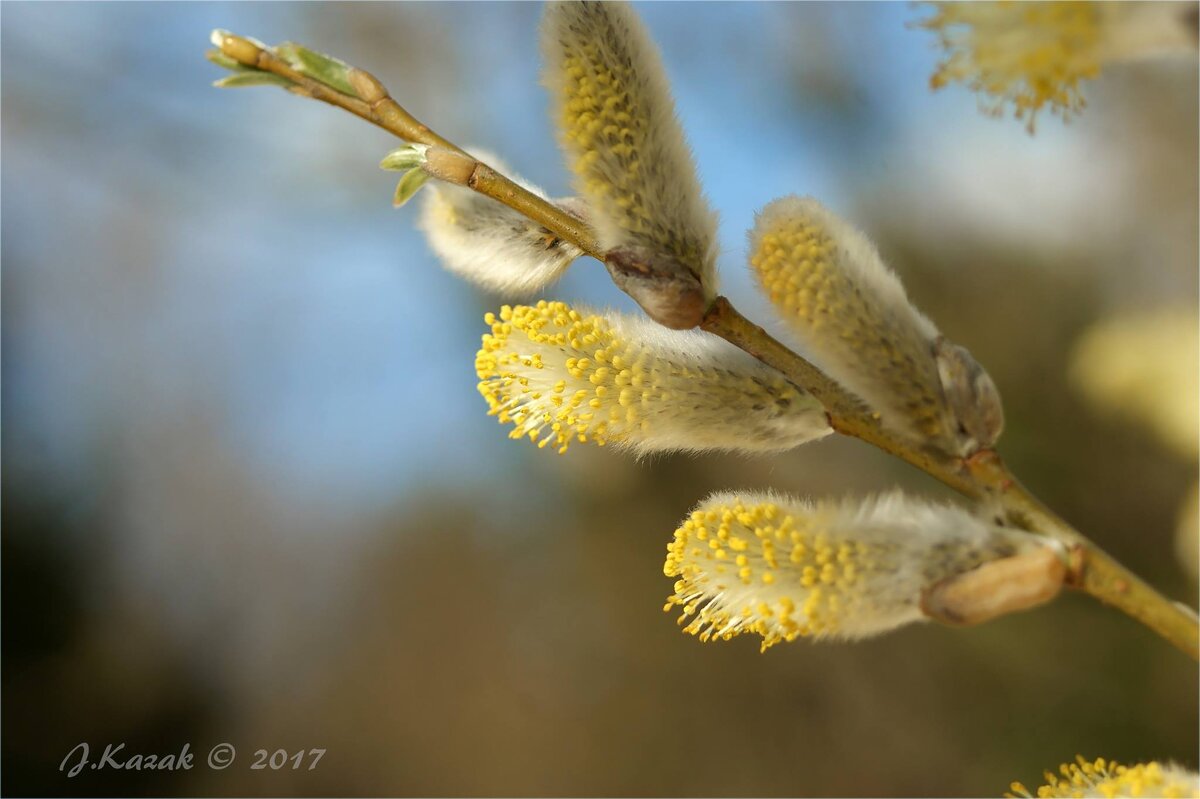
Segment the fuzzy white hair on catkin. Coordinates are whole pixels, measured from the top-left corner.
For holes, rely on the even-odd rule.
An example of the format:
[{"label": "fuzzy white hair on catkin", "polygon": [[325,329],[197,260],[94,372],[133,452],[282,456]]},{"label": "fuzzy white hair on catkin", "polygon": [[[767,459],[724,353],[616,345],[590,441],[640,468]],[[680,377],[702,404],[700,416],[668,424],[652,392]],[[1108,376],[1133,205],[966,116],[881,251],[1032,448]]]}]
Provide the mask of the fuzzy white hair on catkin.
[{"label": "fuzzy white hair on catkin", "polygon": [[542,50],[546,66],[544,81],[551,93],[562,144],[576,178],[577,191],[588,201],[592,224],[604,249],[632,246],[672,254],[696,272],[708,296],[716,296],[717,216],[703,197],[692,154],[680,125],[658,50],[635,11],[626,2],[552,2],[547,4],[542,27]]},{"label": "fuzzy white hair on catkin", "polygon": [[[764,386],[794,390],[779,374],[740,349],[715,336],[697,330],[679,331],[667,329],[643,316],[611,313],[604,314],[617,337],[637,342],[658,359],[691,372],[691,376],[672,378],[665,387],[677,398],[663,402],[648,412],[649,429],[615,445],[640,457],[665,451],[695,454],[716,450],[747,454],[781,452],[832,434],[824,408],[810,395],[798,393],[788,413],[768,413],[770,401]],[[739,389],[737,382],[751,383]]]},{"label": "fuzzy white hair on catkin", "polygon": [[[759,492],[724,491],[715,493],[696,505],[696,510],[774,505],[780,514],[806,520],[832,544],[851,543],[860,549],[854,557],[862,559],[865,581],[843,597],[844,613],[835,629],[816,633],[815,638],[857,639],[876,635],[913,622],[928,621],[920,607],[922,591],[940,580],[971,569],[991,559],[1009,556],[1041,545],[1042,539],[1024,532],[996,527],[958,507],[911,499],[897,489],[868,499],[812,500],[784,495],[773,491]],[[786,575],[788,565],[777,567],[775,580],[768,585],[758,581],[748,584],[711,575],[703,578],[704,583],[711,583],[714,599],[724,608],[776,606],[786,597],[801,606],[806,591],[798,586],[798,574]],[[763,566],[752,545],[749,551],[750,563]]]},{"label": "fuzzy white hair on catkin", "polygon": [[[814,305],[816,287],[791,286],[782,297],[771,297],[806,352],[821,369],[880,413],[884,425],[914,438],[953,441],[955,424],[945,402],[932,346],[940,334],[935,325],[912,305],[899,278],[885,265],[875,245],[855,227],[812,198],[791,196],[772,201],[756,215],[756,221],[748,236],[751,255],[761,253],[765,237],[802,226],[819,229],[835,245],[828,262],[811,265],[821,279],[820,270],[835,271],[850,285],[844,296],[831,296],[828,301],[845,304],[847,311],[868,309],[859,319],[816,308],[816,313],[832,313],[819,323],[809,322],[780,305],[781,300]],[[768,294],[772,294],[758,269],[757,276]],[[808,261],[797,266],[810,267]]]},{"label": "fuzzy white hair on catkin", "polygon": [[694,453],[715,450],[748,453],[778,452],[832,433],[822,404],[780,375],[725,341],[698,331],[672,331],[641,317],[571,308],[562,303],[541,303],[504,310],[484,339],[477,361],[480,390],[502,423],[514,423],[513,437],[529,437],[541,447],[552,444],[561,454],[574,441],[594,441],[642,455],[671,451]]},{"label": "fuzzy white hair on catkin", "polygon": [[[435,181],[427,186],[418,222],[432,250],[448,270],[487,290],[516,297],[529,296],[554,283],[583,252],[571,244],[555,237],[539,224],[499,202],[465,187]],[[550,199],[540,188],[517,177],[494,154],[472,149],[476,157],[543,199]],[[555,203],[570,210],[579,202],[569,198]]]},{"label": "fuzzy white hair on catkin", "polygon": [[756,247],[761,228],[769,227],[772,219],[780,217],[800,217],[814,220],[831,234],[842,253],[841,263],[857,285],[880,301],[896,319],[904,321],[926,341],[932,343],[940,334],[936,326],[912,304],[898,276],[884,262],[878,250],[865,234],[813,197],[789,196],[773,201],[758,214],[762,224],[756,224],[751,233],[752,250]]}]

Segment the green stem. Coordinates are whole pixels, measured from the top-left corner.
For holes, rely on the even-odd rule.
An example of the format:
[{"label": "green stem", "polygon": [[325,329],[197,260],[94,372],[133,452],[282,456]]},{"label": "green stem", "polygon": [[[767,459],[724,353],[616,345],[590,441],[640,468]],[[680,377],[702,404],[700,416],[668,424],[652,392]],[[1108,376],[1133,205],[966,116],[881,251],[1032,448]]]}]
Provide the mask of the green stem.
[{"label": "green stem", "polygon": [[895,435],[881,425],[877,414],[866,409],[859,400],[809,362],[772,337],[762,328],[741,315],[725,297],[717,297],[701,324],[701,328],[726,340],[785,375],[794,383],[815,396],[825,407],[834,430],[842,434],[858,438],[910,463],[964,494],[978,499],[981,495],[979,488],[964,470],[960,459],[950,459],[936,452],[912,446],[910,442]]},{"label": "green stem", "polygon": [[444,181],[467,187],[498,201],[538,223],[553,235],[602,260],[604,255],[593,232],[584,222],[517,184],[491,167],[460,150],[432,148],[426,152],[425,170],[432,176]]},{"label": "green stem", "polygon": [[[220,44],[221,52],[247,66],[285,77],[294,84],[293,93],[322,101],[347,111],[408,142],[428,145],[441,149],[441,153],[432,152],[428,155],[434,159],[441,158],[446,165],[443,172],[431,172],[435,177],[465,186],[509,206],[542,225],[549,232],[603,261],[604,254],[590,228],[552,203],[532,193],[469,154],[422,123],[391,98],[383,84],[371,74],[359,68],[350,69],[349,79],[358,96],[347,95],[293,69],[286,61],[244,37],[226,35]],[[461,160],[453,164],[455,155]]]},{"label": "green stem", "polygon": [[1068,585],[1087,594],[1135,619],[1193,658],[1200,661],[1200,621],[1190,609],[1163,596],[1050,510],[1014,477],[996,453],[985,450],[967,461],[972,480],[995,494],[1010,520],[1022,528],[1046,534],[1066,544],[1071,552]]}]

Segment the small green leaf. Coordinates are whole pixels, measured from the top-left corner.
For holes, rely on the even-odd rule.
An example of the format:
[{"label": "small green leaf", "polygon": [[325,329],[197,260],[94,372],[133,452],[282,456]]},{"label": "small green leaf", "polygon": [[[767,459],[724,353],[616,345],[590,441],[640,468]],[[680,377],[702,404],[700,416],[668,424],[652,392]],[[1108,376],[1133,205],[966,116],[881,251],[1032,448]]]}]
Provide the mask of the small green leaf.
[{"label": "small green leaf", "polygon": [[236,72],[242,72],[257,71],[250,67],[242,64],[226,55],[219,50],[207,50],[205,56],[209,61],[220,67]]},{"label": "small green leaf", "polygon": [[381,161],[379,165],[382,169],[392,171],[406,171],[422,166],[425,162],[425,154],[429,145],[417,144],[411,144],[400,147],[389,152]]},{"label": "small green leaf", "polygon": [[429,175],[421,169],[415,168],[403,175],[398,182],[393,199],[393,207],[399,208],[408,202],[429,179]]},{"label": "small green leaf", "polygon": [[285,77],[264,71],[252,70],[233,74],[214,82],[214,86],[220,88],[236,88],[265,85],[274,85],[289,89],[293,88],[295,84]]},{"label": "small green leaf", "polygon": [[354,97],[358,96],[350,82],[348,76],[352,67],[336,58],[316,52],[292,42],[286,42],[274,48],[275,54],[287,61],[292,68],[301,73],[335,89],[340,92]]}]

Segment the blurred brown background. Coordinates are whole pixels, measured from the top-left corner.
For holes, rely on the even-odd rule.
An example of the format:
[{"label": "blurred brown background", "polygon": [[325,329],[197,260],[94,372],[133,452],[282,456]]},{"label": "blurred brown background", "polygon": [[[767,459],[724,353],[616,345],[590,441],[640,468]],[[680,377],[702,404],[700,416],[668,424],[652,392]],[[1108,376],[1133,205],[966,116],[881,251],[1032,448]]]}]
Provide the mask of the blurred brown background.
[{"label": "blurred brown background", "polygon": [[[1139,626],[1079,595],[972,630],[919,626],[855,645],[799,642],[759,654],[757,638],[702,646],[660,609],[671,585],[660,570],[671,531],[692,505],[714,489],[765,488],[810,495],[867,494],[897,485],[930,497],[950,496],[930,479],[854,440],[828,440],[776,458],[668,457],[641,463],[580,445],[562,458],[506,438],[476,394],[471,366],[485,311],[500,305],[441,272],[412,228],[413,211],[389,209],[390,178],[374,166],[392,142],[359,121],[271,89],[217,92],[202,50],[217,25],[274,42],[294,38],[372,69],[413,112],[452,139],[489,147],[555,195],[568,193],[537,79],[535,4],[3,4],[3,793],[10,794],[215,795],[996,795],[1076,755],[1197,762],[1197,665]],[[755,209],[783,192],[813,193],[869,231],[919,307],[990,369],[1004,396],[1009,424],[999,449],[1048,504],[1167,594],[1195,607],[1194,527],[1177,534],[1197,473],[1195,451],[1197,244],[1197,83],[1195,58],[1115,67],[1087,87],[1089,109],[1067,127],[1047,116],[1031,138],[1017,121],[982,118],[965,90],[927,91],[937,53],[908,5],[639,5],[662,49],[709,194],[722,214],[724,290],[755,319],[770,319],[745,270],[742,237]],[[225,771],[61,774],[59,761],[80,741],[150,753],[234,743],[239,759]],[[1120,393],[1088,381],[1080,344],[1098,324],[1182,317],[1183,335],[1147,344]],[[593,261],[581,261],[549,297],[628,307]],[[250,771],[254,749],[327,749],[316,770]],[[1168,391],[1138,370],[1155,367],[1177,380]],[[1169,414],[1185,420],[1177,434],[1151,422]]]}]

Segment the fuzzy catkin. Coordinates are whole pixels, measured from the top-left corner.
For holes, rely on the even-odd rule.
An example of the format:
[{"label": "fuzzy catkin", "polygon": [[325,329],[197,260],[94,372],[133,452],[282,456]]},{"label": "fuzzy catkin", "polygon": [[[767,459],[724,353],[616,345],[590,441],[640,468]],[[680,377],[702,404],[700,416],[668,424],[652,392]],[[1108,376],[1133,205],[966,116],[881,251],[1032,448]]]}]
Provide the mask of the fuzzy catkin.
[{"label": "fuzzy catkin", "polygon": [[883,425],[914,440],[962,455],[995,442],[1003,427],[1003,415],[998,392],[990,378],[965,349],[942,339],[936,327],[911,304],[900,281],[884,264],[876,249],[864,235],[811,198],[786,197],[772,202],[759,213],[750,235],[751,267],[774,306],[801,341],[805,351],[820,368],[879,412]]},{"label": "fuzzy catkin", "polygon": [[934,15],[920,22],[920,26],[936,33],[945,56],[930,81],[934,90],[959,81],[980,94],[980,106],[989,114],[1000,115],[1010,108],[1017,119],[1025,119],[1032,134],[1038,113],[1044,108],[1066,120],[1084,110],[1083,86],[1109,63],[1172,54],[1186,54],[1194,58],[1196,47],[1196,26],[1187,3],[1055,1],[1030,3],[986,2],[936,2]]},{"label": "fuzzy catkin", "polygon": [[1056,797],[1090,797],[1109,799],[1120,797],[1161,797],[1175,799],[1200,799],[1200,774],[1175,764],[1155,761],[1126,765],[1100,758],[1089,761],[1078,755],[1075,762],[1061,765],[1057,774],[1049,771],[1044,773],[1045,784],[1037,788],[1034,795],[1022,784],[1014,781],[1007,797],[1042,797],[1049,799]]},{"label": "fuzzy catkin", "polygon": [[[431,248],[448,270],[487,290],[518,296],[527,296],[556,281],[582,251],[570,243],[558,238],[534,221],[497,201],[465,187],[435,181],[426,187],[419,223]],[[542,199],[548,199],[541,189],[516,177],[493,154],[480,152],[476,156]],[[569,212],[578,215],[583,204],[572,198],[553,201]]]},{"label": "fuzzy catkin", "polygon": [[1010,557],[1038,545],[1038,540],[1029,534],[990,525],[958,508],[908,499],[897,491],[865,502],[809,501],[767,493],[726,493],[709,496],[683,521],[669,547],[663,573],[678,580],[664,610],[683,609],[679,621],[685,631],[704,640],[728,639],[745,632],[762,635],[764,648],[803,636],[851,639],[875,635],[924,618],[921,608],[922,592],[939,582],[993,560]]},{"label": "fuzzy catkin", "polygon": [[479,389],[500,422],[514,425],[510,437],[523,438],[564,452],[573,441],[613,445],[636,452],[724,450],[750,452],[781,451],[827,435],[832,431],[820,402],[772,370],[720,339],[697,331],[669,331],[641,317],[578,311],[560,302],[540,302],[535,306],[506,306],[485,318],[492,330],[484,336],[476,361]]},{"label": "fuzzy catkin", "polygon": [[552,2],[547,6],[542,27],[542,49],[546,63],[545,82],[551,92],[562,143],[579,192],[589,205],[591,222],[605,250],[623,248],[668,255],[685,265],[700,281],[707,298],[715,297],[716,217],[703,198],[693,160],[676,116],[667,81],[655,46],[627,2]]}]

